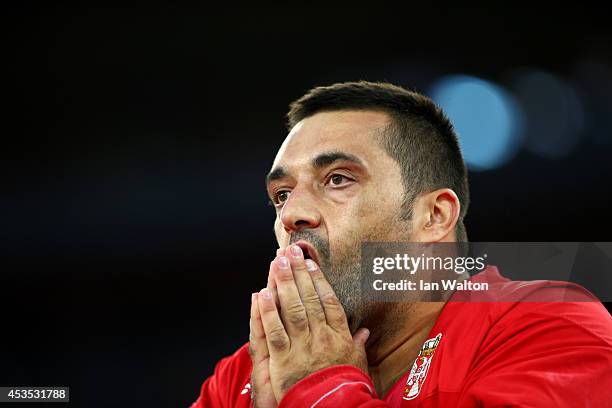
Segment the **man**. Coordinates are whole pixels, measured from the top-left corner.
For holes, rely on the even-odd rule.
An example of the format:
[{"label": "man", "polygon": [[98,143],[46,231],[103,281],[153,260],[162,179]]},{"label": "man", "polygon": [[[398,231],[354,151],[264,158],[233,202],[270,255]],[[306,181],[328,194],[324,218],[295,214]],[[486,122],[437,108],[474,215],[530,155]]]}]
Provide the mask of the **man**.
[{"label": "man", "polygon": [[[268,287],[252,295],[250,343],[219,363],[213,375],[205,381],[195,407],[285,407],[362,406],[366,407],[531,406],[606,406],[612,384],[612,318],[599,302],[461,302],[454,298],[447,302],[365,302],[360,290],[360,250],[362,242],[409,242],[432,243],[468,241],[463,221],[469,202],[467,174],[456,136],[448,119],[428,98],[389,84],[358,82],[315,88],[291,105],[289,116],[290,132],[279,151],[266,180],[270,198],[276,209],[275,234],[280,247],[269,269]],[[490,267],[470,279],[515,289],[525,300],[535,300],[541,290],[558,290],[542,281],[514,285]],[[569,286],[561,290],[580,292],[579,288]]]}]

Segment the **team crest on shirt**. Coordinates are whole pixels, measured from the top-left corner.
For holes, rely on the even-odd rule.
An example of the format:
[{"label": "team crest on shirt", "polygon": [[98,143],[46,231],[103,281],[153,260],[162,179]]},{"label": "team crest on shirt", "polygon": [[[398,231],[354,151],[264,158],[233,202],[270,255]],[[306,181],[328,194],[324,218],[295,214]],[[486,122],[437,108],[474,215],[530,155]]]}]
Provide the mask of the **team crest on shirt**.
[{"label": "team crest on shirt", "polygon": [[433,356],[443,334],[439,333],[435,337],[425,341],[414,363],[404,389],[403,395],[403,399],[408,400],[412,400],[418,396],[422,388],[428,372]]}]

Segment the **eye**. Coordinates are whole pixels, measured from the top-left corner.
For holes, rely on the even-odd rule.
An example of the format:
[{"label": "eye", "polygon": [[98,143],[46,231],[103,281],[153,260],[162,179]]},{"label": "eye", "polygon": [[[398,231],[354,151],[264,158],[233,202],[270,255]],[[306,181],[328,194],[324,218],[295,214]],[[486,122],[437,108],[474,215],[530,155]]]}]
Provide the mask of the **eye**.
[{"label": "eye", "polygon": [[350,178],[342,174],[336,173],[332,173],[334,174],[331,174],[328,180],[329,184],[336,187],[341,186],[347,183],[348,182],[350,182],[355,181]]},{"label": "eye", "polygon": [[282,190],[275,193],[274,198],[274,204],[276,205],[283,204],[288,198],[290,194],[290,191],[286,190]]}]

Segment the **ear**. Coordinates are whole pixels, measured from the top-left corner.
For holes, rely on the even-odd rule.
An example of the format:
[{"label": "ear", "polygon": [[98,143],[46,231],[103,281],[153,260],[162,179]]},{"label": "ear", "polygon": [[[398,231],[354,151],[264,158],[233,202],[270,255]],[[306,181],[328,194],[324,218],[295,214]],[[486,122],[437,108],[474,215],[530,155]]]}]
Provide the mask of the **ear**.
[{"label": "ear", "polygon": [[449,242],[456,241],[455,228],[460,212],[460,203],[458,197],[452,189],[444,188],[420,195],[415,201],[413,212],[413,238],[414,242]]}]

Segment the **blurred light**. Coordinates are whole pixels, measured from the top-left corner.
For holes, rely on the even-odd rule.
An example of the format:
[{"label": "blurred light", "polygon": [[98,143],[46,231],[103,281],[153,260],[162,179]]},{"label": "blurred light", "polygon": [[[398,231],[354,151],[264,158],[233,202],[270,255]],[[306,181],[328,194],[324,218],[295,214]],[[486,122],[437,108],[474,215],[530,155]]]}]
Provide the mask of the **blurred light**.
[{"label": "blurred light", "polygon": [[606,146],[612,145],[612,67],[591,59],[578,61],[574,69],[574,75],[575,81],[582,92],[585,116],[584,130],[589,136],[591,140],[598,144]]},{"label": "blurred light", "polygon": [[484,80],[469,76],[457,75],[440,78],[431,88],[430,95],[434,100],[445,112],[453,124],[459,136],[461,147],[466,163],[471,170],[488,170],[496,168],[511,160],[521,146],[523,123],[523,115],[518,105],[509,93],[499,86]]},{"label": "blurred light", "polygon": [[577,145],[584,121],[584,116],[582,104],[575,91],[567,84],[559,78],[543,71],[523,71],[517,75],[513,82],[512,90],[518,99],[526,115],[526,131],[525,148],[536,154],[553,159],[559,159],[569,154]]}]

